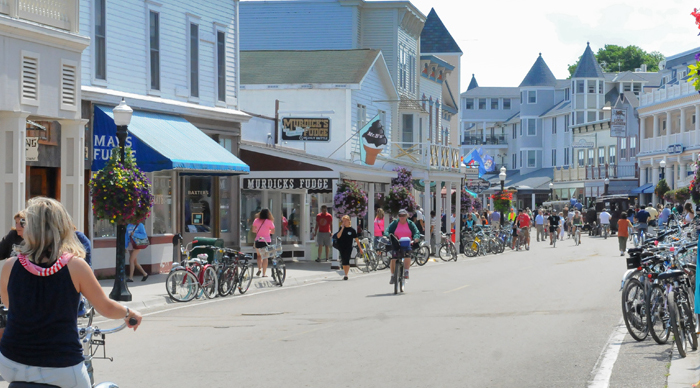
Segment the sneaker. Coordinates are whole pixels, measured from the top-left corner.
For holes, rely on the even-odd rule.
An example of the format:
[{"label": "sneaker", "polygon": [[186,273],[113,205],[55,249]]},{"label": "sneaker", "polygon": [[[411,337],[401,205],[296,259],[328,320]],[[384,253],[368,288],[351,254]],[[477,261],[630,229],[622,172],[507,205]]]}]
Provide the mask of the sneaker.
[{"label": "sneaker", "polygon": [[390,278],[390,283],[388,284],[393,285],[394,283],[394,277],[392,274]]},{"label": "sneaker", "polygon": [[410,271],[406,270],[404,272],[404,279],[407,280],[409,279],[409,272]]},{"label": "sneaker", "polygon": [[320,263],[321,261],[320,257],[319,259],[318,257],[315,261]]},{"label": "sneaker", "polygon": [[622,252],[621,251],[620,256],[624,256],[624,252]]},{"label": "sneaker", "polygon": [[348,280],[348,276],[344,276],[343,280]]}]

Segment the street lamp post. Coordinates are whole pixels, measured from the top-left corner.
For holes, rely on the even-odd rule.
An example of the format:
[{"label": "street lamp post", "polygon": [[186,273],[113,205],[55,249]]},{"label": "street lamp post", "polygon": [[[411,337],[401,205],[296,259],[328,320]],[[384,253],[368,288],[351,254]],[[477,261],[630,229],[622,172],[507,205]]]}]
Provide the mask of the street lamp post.
[{"label": "street lamp post", "polygon": [[604,181],[604,195],[608,195],[609,184],[610,182],[609,178],[605,178]]},{"label": "street lamp post", "polygon": [[665,160],[661,160],[659,166],[660,164],[661,172],[661,179],[665,179],[665,172],[666,162]]},{"label": "street lamp post", "polygon": [[[501,193],[504,193],[504,185],[506,177],[506,167],[502,166],[500,170],[499,178],[500,180]],[[504,216],[503,212],[501,212],[500,217],[500,221],[501,227],[504,223]]]},{"label": "street lamp post", "polygon": [[[117,301],[132,301],[132,296],[128,289],[126,282],[125,271],[126,235],[127,225],[117,224],[116,253],[116,271],[113,288],[109,295],[110,298]],[[120,159],[123,165],[125,159],[125,145],[128,132],[128,126],[130,122],[133,111],[122,98],[121,103],[113,109],[114,121],[117,127],[117,135],[119,143]]]},{"label": "street lamp post", "polygon": [[554,200],[553,193],[553,189],[554,185],[553,182],[551,182],[549,183],[550,195],[550,201],[553,201]]}]

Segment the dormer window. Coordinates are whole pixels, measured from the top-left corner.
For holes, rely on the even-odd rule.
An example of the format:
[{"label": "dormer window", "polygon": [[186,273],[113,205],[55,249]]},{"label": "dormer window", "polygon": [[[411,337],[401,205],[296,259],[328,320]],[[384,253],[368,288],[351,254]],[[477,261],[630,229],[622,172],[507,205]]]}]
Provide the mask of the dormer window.
[{"label": "dormer window", "polygon": [[536,91],[528,91],[528,104],[536,104],[537,102],[537,100]]}]

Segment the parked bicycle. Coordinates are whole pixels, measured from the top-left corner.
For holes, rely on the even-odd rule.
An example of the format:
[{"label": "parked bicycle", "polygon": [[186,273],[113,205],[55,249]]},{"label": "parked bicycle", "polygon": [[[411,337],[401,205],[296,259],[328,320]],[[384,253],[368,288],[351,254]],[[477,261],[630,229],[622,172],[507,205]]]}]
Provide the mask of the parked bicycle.
[{"label": "parked bicycle", "polygon": [[[218,289],[218,277],[216,271],[215,266],[209,263],[207,254],[201,254],[196,258],[189,258],[192,243],[189,243],[187,247],[184,251],[187,255],[188,259],[184,260],[180,263],[174,263],[165,283],[167,293],[174,301],[183,302],[188,302],[203,295],[209,298],[213,298],[217,295]],[[217,251],[222,248],[211,246],[199,246],[199,248],[207,248]]]}]

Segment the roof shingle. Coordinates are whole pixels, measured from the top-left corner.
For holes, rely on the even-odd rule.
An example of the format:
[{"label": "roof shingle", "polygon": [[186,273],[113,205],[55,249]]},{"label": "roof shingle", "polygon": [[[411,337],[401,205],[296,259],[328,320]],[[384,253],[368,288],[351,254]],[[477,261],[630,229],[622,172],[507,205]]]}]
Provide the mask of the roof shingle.
[{"label": "roof shingle", "polygon": [[520,87],[536,87],[540,86],[555,87],[557,86],[557,80],[543,59],[540,52],[539,56],[528,73],[519,86]]},{"label": "roof shingle", "polygon": [[462,52],[458,45],[445,26],[433,8],[427,16],[420,38],[420,49],[421,53],[462,53]]},{"label": "roof shingle", "polygon": [[601,67],[597,61],[589,43],[587,43],[587,46],[572,77],[573,78],[605,78],[603,71]]}]

